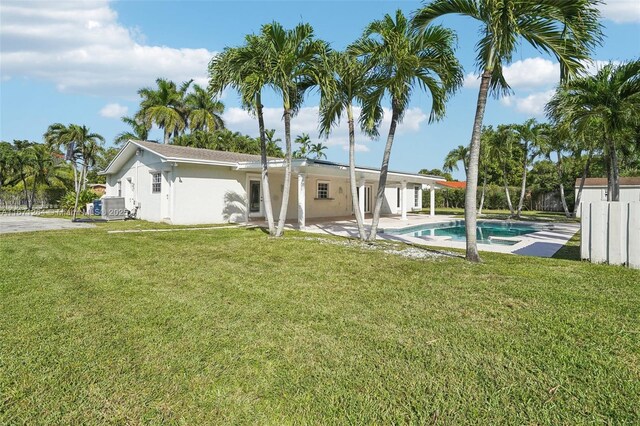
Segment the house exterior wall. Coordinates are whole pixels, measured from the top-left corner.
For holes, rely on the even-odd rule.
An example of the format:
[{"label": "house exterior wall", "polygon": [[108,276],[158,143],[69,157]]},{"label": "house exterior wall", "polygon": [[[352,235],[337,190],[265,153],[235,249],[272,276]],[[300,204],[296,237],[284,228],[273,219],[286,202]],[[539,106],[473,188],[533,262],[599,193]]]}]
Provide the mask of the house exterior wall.
[{"label": "house exterior wall", "polygon": [[[160,157],[146,150],[140,150],[137,155],[132,155],[118,172],[107,176],[106,196],[122,196],[125,200],[125,208],[132,211],[137,207],[137,218],[155,222],[166,221],[176,224],[197,224],[243,222],[247,217],[248,184],[250,179],[260,179],[259,172],[238,171],[228,166],[218,166],[182,163],[176,164],[161,161]],[[331,177],[307,174],[305,181],[305,217],[311,219],[352,216],[353,212],[349,179],[345,177]],[[279,219],[284,181],[283,170],[269,170],[272,205],[275,220]],[[400,214],[401,210],[397,199],[399,183],[391,181],[384,194],[381,214]],[[293,173],[286,219],[295,221],[298,217],[298,175]],[[418,206],[414,206],[414,186],[419,184],[407,183],[406,197],[402,197],[409,212],[415,207],[421,208],[421,198]],[[329,182],[329,199],[317,199],[317,182]],[[152,175],[161,172],[161,191],[157,193],[152,192]],[[377,180],[368,180],[365,184],[371,187],[372,194],[371,207],[373,211],[377,189]],[[262,217],[265,210],[262,205]]]},{"label": "house exterior wall", "polygon": [[187,164],[180,164],[173,168],[173,201],[171,217],[171,222],[177,224],[195,224],[241,222],[245,221],[247,192],[246,187],[246,173],[233,170],[228,167],[219,166],[215,167],[203,165]]},{"label": "house exterior wall", "polygon": [[142,155],[133,155],[120,170],[115,174],[107,176],[107,183],[106,196],[118,196],[118,186],[120,189],[121,195],[125,200],[125,209],[132,210],[138,205],[137,217],[144,220],[157,222],[161,221],[161,201],[162,193],[152,193],[152,172],[164,167],[158,156],[148,151],[142,151]]},{"label": "house exterior wall", "polygon": [[[588,187],[584,186],[581,197],[581,203],[583,206],[591,203],[607,201],[606,192],[608,187],[604,186],[592,186]],[[635,202],[640,201],[640,186],[620,186],[619,202]],[[580,217],[581,213],[581,208],[578,208],[577,217]],[[576,195],[578,189],[576,187]]]}]

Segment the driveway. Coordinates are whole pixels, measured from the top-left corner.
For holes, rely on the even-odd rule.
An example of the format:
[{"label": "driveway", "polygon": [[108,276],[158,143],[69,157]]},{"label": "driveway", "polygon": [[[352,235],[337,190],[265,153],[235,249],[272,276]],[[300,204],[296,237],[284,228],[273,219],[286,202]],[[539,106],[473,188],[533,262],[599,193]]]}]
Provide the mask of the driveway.
[{"label": "driveway", "polygon": [[95,225],[84,223],[74,223],[67,219],[45,218],[34,216],[0,216],[0,234],[7,233],[27,232],[47,230],[75,229],[82,228],[91,228]]}]

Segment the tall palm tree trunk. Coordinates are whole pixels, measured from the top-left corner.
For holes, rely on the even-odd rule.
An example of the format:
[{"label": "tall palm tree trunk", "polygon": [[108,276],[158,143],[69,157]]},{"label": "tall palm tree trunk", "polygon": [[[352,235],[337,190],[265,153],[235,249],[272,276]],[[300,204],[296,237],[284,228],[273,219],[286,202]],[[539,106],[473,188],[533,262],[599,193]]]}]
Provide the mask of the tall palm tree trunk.
[{"label": "tall palm tree trunk", "polygon": [[489,86],[491,78],[491,70],[485,69],[482,75],[477,104],[470,146],[469,163],[469,170],[467,174],[465,194],[465,217],[466,239],[466,260],[474,262],[481,262],[477,247],[477,193],[478,171],[482,124],[486,105]]},{"label": "tall palm tree trunk", "polygon": [[609,201],[619,201],[619,169],[617,155],[615,147],[615,143],[612,137],[608,137],[609,155],[610,170],[609,195]]},{"label": "tall palm tree trunk", "polygon": [[575,205],[574,206],[573,217],[575,217],[579,208],[582,193],[585,182],[588,175],[589,169],[593,154],[593,150],[590,150],[582,173],[581,180],[578,191],[576,195]]},{"label": "tall palm tree trunk", "polygon": [[481,196],[479,209],[478,210],[478,215],[482,215],[482,212],[485,198],[486,182],[487,180],[486,165],[484,165],[483,170],[483,183]]},{"label": "tall palm tree trunk", "polygon": [[377,234],[377,230],[379,222],[387,178],[390,155],[393,143],[399,115],[398,110],[395,106],[395,102],[392,100],[392,116],[388,136],[383,155],[378,186],[373,214],[372,223],[368,239],[368,241],[375,241]]},{"label": "tall palm tree trunk", "polygon": [[27,209],[29,210],[33,209],[31,207],[30,200],[26,178],[26,175],[23,173],[21,173],[21,180],[23,184],[23,191],[24,195],[27,205]]},{"label": "tall palm tree trunk", "polygon": [[515,213],[511,199],[508,184],[508,180],[506,170],[506,165],[507,164],[503,165],[503,179],[506,198],[507,204],[510,211],[510,215],[511,217],[515,216]]},{"label": "tall palm tree trunk", "polygon": [[81,176],[82,176],[81,183],[81,185],[82,191],[86,190],[87,180],[88,169],[88,165],[86,163],[84,164],[83,164]]},{"label": "tall palm tree trunk", "polygon": [[526,192],[527,172],[528,160],[527,162],[528,154],[527,156],[528,150],[528,143],[525,141],[524,157],[523,162],[522,184],[521,187],[520,196],[516,213],[516,217],[520,217],[523,206],[525,196]]},{"label": "tall palm tree trunk", "polygon": [[164,132],[164,145],[169,144],[170,140],[170,131],[169,133],[165,127]]},{"label": "tall palm tree trunk", "polygon": [[37,188],[37,178],[35,175],[33,178],[33,184],[31,194],[31,205],[30,210],[32,210],[35,203],[35,199]]},{"label": "tall palm tree trunk", "polygon": [[275,226],[274,222],[270,191],[268,173],[268,165],[266,145],[265,127],[263,113],[263,107],[261,101],[261,96],[258,92],[256,96],[256,108],[258,119],[260,136],[261,162],[261,175],[262,187],[263,201],[265,212],[265,216],[267,220],[269,232],[271,236],[275,236]]},{"label": "tall palm tree trunk", "polygon": [[280,237],[283,233],[288,207],[290,187],[291,177],[291,164],[292,160],[291,139],[290,130],[291,110],[287,104],[284,111],[285,136],[286,154],[286,161],[282,200],[281,209],[275,236]]},{"label": "tall palm tree trunk", "polygon": [[[353,113],[351,104],[347,104],[347,110],[349,133],[349,172],[351,196],[354,213],[360,239],[364,241],[366,237],[362,213],[360,210],[357,189],[357,185],[355,173],[355,134]],[[364,197],[364,193],[359,195]]]},{"label": "tall palm tree trunk", "polygon": [[563,181],[564,175],[563,171],[562,156],[560,151],[557,151],[558,160],[557,163],[558,172],[559,180],[559,185],[561,201],[565,215],[568,219],[571,216],[566,201],[564,186]]}]

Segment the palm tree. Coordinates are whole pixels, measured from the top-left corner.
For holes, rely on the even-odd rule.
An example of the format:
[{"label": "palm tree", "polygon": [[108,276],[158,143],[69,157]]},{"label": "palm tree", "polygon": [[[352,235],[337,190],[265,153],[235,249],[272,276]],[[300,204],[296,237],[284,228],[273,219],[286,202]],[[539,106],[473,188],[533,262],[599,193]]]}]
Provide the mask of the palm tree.
[{"label": "palm tree", "polygon": [[554,55],[560,64],[560,81],[566,81],[584,69],[584,64],[592,50],[602,39],[597,2],[586,0],[524,0],[518,1],[496,0],[434,0],[417,12],[414,21],[415,26],[424,30],[436,18],[450,14],[458,14],[473,18],[481,23],[481,38],[478,42],[476,64],[480,72],[480,86],[470,146],[470,158],[465,197],[466,255],[467,260],[477,262],[481,261],[477,248],[476,233],[476,202],[481,129],[489,90],[498,93],[508,91],[509,87],[502,73],[503,67],[510,63],[521,40],[525,41],[539,51]]},{"label": "palm tree", "polygon": [[549,162],[553,163],[552,157],[552,153],[555,153],[557,157],[556,166],[559,182],[559,189],[562,206],[567,218],[571,217],[566,200],[564,185],[564,165],[563,152],[567,150],[569,145],[569,137],[570,133],[567,125],[551,125],[545,124],[541,126],[541,137],[537,146],[538,154],[544,156]]},{"label": "palm tree", "polygon": [[443,170],[447,172],[451,172],[454,170],[459,170],[458,163],[462,162],[465,173],[465,176],[468,171],[469,149],[463,145],[459,145],[458,147],[450,151],[445,158],[443,165]]},{"label": "palm tree", "polygon": [[627,129],[631,126],[637,126],[640,121],[640,59],[617,66],[610,63],[601,68],[594,76],[586,76],[569,82],[559,88],[554,96],[547,106],[547,113],[555,121],[566,121],[575,126],[578,132],[585,132],[596,120],[601,127],[602,139],[602,145],[606,159],[608,183],[608,201],[619,201],[619,173],[616,140]]},{"label": "palm tree", "polygon": [[293,158],[306,158],[310,152],[311,142],[311,137],[306,133],[301,134],[296,137],[294,142],[301,147],[292,154]]},{"label": "palm tree", "polygon": [[203,88],[195,83],[192,92],[186,95],[185,100],[185,104],[189,112],[188,121],[191,131],[201,130],[206,132],[220,129],[225,127],[224,122],[221,115],[224,111],[224,104],[220,101],[215,99]]},{"label": "palm tree", "polygon": [[184,97],[191,81],[184,82],[178,90],[175,83],[169,80],[158,78],[156,81],[157,89],[149,88],[141,88],[138,93],[142,99],[140,106],[140,111],[136,114],[136,119],[140,120],[149,130],[154,123],[164,131],[164,143],[168,145],[171,135],[177,135],[185,130],[187,123],[187,110],[184,104]]},{"label": "palm tree", "polygon": [[270,85],[282,98],[283,114],[285,133],[285,173],[280,213],[275,235],[278,237],[282,235],[286,219],[290,192],[292,152],[291,147],[291,119],[301,107],[305,92],[310,88],[319,83],[317,74],[320,69],[320,58],[329,51],[328,45],[323,41],[315,39],[313,29],[310,24],[300,24],[291,30],[285,30],[277,21],[262,27],[261,36],[265,39],[266,55],[271,66]]},{"label": "palm tree", "polygon": [[[76,200],[72,219],[76,219],[79,194],[82,189],[86,189],[86,178],[89,168],[95,165],[100,148],[105,141],[104,137],[96,133],[92,133],[88,127],[81,125],[72,124],[65,126],[59,123],[55,123],[50,126],[44,136],[45,141],[49,147],[58,149],[62,147],[66,149],[67,154],[65,158],[72,163],[74,172],[74,187],[76,195]],[[78,172],[78,163],[80,163],[81,168]]]},{"label": "palm tree", "polygon": [[266,145],[266,155],[273,157],[281,158],[285,156],[281,148],[278,144],[282,139],[275,137],[275,129],[270,129],[265,131]]},{"label": "palm tree", "polygon": [[29,196],[27,179],[29,176],[34,161],[33,156],[33,152],[30,147],[35,143],[27,140],[13,140],[13,146],[14,154],[11,158],[11,166],[12,174],[17,178],[14,180],[21,182],[23,186],[23,194],[27,204],[27,209],[31,211],[31,200]]},{"label": "palm tree", "polygon": [[366,64],[372,65],[372,80],[375,86],[367,95],[363,109],[365,116],[365,127],[372,129],[377,127],[382,116],[379,112],[382,98],[387,93],[391,102],[391,121],[383,156],[378,185],[369,240],[375,240],[383,202],[391,151],[397,126],[402,120],[404,112],[408,108],[413,91],[417,88],[430,92],[432,102],[429,123],[444,116],[446,99],[461,85],[463,76],[452,46],[455,40],[454,33],[439,26],[428,27],[422,32],[415,32],[401,10],[396,10],[395,18],[387,14],[382,20],[372,22],[365,30],[363,36],[349,48],[350,52],[363,58]]},{"label": "palm tree", "polygon": [[[355,128],[353,108],[354,103],[362,106],[365,98],[368,93],[370,85],[368,74],[369,69],[363,62],[346,52],[332,52],[324,58],[322,63],[325,68],[321,74],[322,81],[320,85],[321,94],[320,107],[320,134],[328,136],[334,126],[339,124],[342,115],[346,110],[349,136],[349,175],[352,206],[361,241],[366,239],[366,234],[364,226],[363,215],[359,207],[355,169]],[[366,126],[359,126],[366,132]]]},{"label": "palm tree", "polygon": [[9,142],[0,141],[0,190],[11,179],[12,173],[12,167],[14,159],[15,152],[13,147]]},{"label": "palm tree", "polygon": [[324,150],[328,149],[328,147],[320,142],[312,144],[311,145],[309,152],[310,154],[315,155],[315,159],[318,159],[327,158],[326,153],[325,155]]},{"label": "palm tree", "polygon": [[31,151],[31,163],[32,185],[30,208],[33,208],[38,184],[50,185],[52,179],[56,178],[56,172],[59,168],[59,165],[55,162],[50,148],[43,144],[34,144],[29,147]]},{"label": "palm tree", "polygon": [[[489,165],[491,162],[490,152],[488,145],[490,142],[491,138],[495,137],[495,133],[491,125],[483,128],[481,136],[481,140],[482,140],[479,157],[479,166],[482,170],[483,180],[481,196],[478,211],[478,215],[482,216],[482,211],[484,206],[486,189],[488,169]],[[468,171],[468,165],[467,168]]]},{"label": "palm tree", "polygon": [[536,119],[532,118],[521,125],[516,125],[513,129],[519,140],[523,151],[522,164],[522,181],[519,202],[515,213],[515,217],[520,217],[523,206],[526,193],[527,175],[529,165],[534,161],[539,152],[539,148],[543,142],[543,132],[546,125],[537,123]]},{"label": "palm tree", "polygon": [[513,207],[509,190],[509,184],[507,168],[512,155],[514,143],[517,143],[518,138],[515,132],[513,125],[500,125],[492,135],[492,137],[487,139],[488,145],[487,149],[489,157],[497,158],[501,166],[506,200],[511,216],[515,216],[515,211]]},{"label": "palm tree", "polygon": [[[215,95],[220,95],[226,87],[231,87],[239,92],[243,108],[256,114],[258,121],[260,144],[261,166],[261,182],[263,197],[263,202],[270,235],[275,237],[276,233],[269,185],[267,151],[267,133],[265,129],[262,99],[262,90],[270,81],[270,64],[267,59],[264,36],[247,35],[243,46],[234,48],[225,48],[223,52],[212,59],[209,65],[209,92]],[[274,137],[272,132],[270,138]]]},{"label": "palm tree", "polygon": [[131,127],[131,131],[124,131],[118,134],[114,140],[115,145],[119,145],[131,139],[144,141],[148,139],[148,136],[150,128],[145,125],[142,120],[130,117],[124,116],[120,118],[123,122]]}]

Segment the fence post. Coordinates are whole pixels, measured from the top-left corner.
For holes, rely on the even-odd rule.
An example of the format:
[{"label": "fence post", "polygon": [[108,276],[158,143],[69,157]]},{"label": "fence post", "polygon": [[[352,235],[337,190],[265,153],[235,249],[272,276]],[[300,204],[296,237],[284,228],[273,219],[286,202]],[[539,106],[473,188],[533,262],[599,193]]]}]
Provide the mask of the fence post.
[{"label": "fence post", "polygon": [[640,202],[630,202],[628,209],[628,228],[627,232],[628,240],[628,265],[632,268],[640,269]]}]

